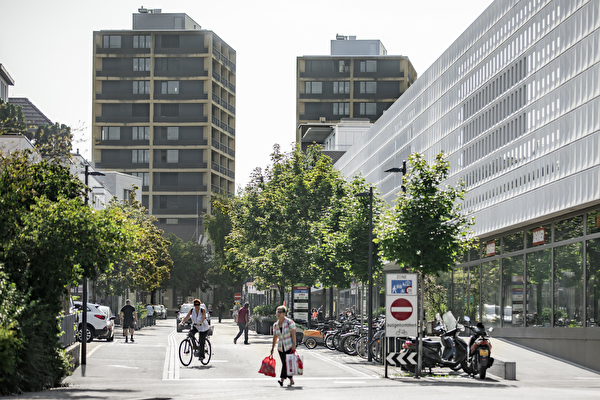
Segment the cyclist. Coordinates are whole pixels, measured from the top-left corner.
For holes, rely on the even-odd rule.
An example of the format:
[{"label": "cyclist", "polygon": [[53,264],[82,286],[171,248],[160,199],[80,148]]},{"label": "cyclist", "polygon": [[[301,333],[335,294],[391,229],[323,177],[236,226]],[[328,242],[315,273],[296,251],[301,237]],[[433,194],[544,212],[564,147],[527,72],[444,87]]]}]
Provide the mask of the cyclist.
[{"label": "cyclist", "polygon": [[193,304],[194,306],[182,320],[179,325],[181,325],[190,318],[192,319],[192,327],[189,335],[195,336],[196,331],[199,333],[199,349],[196,349],[195,355],[200,357],[200,359],[204,359],[205,343],[209,328],[207,307],[198,299],[194,299]]}]

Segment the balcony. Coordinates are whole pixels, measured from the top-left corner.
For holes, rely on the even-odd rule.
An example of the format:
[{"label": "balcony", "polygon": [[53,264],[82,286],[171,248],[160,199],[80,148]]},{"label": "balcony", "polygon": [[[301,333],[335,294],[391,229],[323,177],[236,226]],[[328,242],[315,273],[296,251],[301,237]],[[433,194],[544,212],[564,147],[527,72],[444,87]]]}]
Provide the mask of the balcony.
[{"label": "balcony", "polygon": [[96,93],[96,100],[150,100],[150,94],[144,94],[122,93]]},{"label": "balcony", "polygon": [[153,185],[153,192],[205,192],[208,190],[207,185]]},{"label": "balcony", "polygon": [[123,70],[116,71],[95,71],[96,77],[150,77],[150,71],[143,71]]},{"label": "balcony", "polygon": [[208,168],[207,162],[179,162],[175,163],[159,162],[153,162],[153,169],[204,169]]}]

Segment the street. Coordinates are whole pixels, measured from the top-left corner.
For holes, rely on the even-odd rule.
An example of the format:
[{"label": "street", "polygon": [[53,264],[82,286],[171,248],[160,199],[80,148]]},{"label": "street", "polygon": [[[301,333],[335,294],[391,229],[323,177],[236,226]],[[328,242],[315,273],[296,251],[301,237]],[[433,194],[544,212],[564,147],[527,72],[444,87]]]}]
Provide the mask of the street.
[{"label": "street", "polygon": [[[174,319],[156,321],[156,325],[136,332],[135,343],[125,343],[119,329],[114,342],[94,341],[88,344],[87,365],[78,367],[65,381],[66,387],[44,392],[26,393],[15,398],[22,399],[192,399],[212,398],[216,400],[233,399],[260,399],[276,396],[303,399],[353,399],[361,397],[385,399],[402,397],[413,398],[431,398],[435,396],[469,398],[513,398],[517,396],[531,398],[560,399],[575,396],[579,399],[597,399],[600,386],[600,375],[596,373],[495,340],[496,346],[504,356],[517,357],[517,381],[507,381],[491,375],[484,382],[461,374],[448,373],[417,379],[395,368],[389,368],[389,379],[384,378],[384,366],[372,364],[357,357],[352,357],[320,347],[310,350],[301,345],[298,352],[304,357],[304,375],[295,378],[296,386],[279,388],[277,378],[267,377],[258,373],[262,359],[269,354],[272,338],[250,332],[250,345],[243,345],[243,338],[234,346],[233,338],[237,332],[237,327],[232,320],[225,320],[220,324],[213,317],[214,335],[210,338],[213,348],[213,357],[205,367],[196,358],[189,367],[182,367],[178,357],[178,345],[188,332],[176,333]],[[277,376],[281,370],[277,355]]]}]

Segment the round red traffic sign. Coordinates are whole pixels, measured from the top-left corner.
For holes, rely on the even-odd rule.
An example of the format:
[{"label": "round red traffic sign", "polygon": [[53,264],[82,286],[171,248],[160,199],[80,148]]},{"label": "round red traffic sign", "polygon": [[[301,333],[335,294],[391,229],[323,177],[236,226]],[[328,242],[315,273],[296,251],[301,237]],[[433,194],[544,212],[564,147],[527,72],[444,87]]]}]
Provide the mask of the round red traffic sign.
[{"label": "round red traffic sign", "polygon": [[398,298],[391,303],[390,309],[391,315],[396,319],[400,321],[404,321],[408,319],[412,316],[413,311],[413,307],[410,301],[404,298]]},{"label": "round red traffic sign", "polygon": [[241,293],[235,293],[234,295],[234,299],[237,300],[241,300]]}]

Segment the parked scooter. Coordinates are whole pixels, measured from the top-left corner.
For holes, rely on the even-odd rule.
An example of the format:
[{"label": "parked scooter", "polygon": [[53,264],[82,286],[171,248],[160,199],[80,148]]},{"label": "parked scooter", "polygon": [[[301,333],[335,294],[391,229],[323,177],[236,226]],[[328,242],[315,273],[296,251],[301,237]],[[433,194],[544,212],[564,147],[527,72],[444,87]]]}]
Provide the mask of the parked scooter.
[{"label": "parked scooter", "polygon": [[[458,323],[450,310],[442,318],[437,314],[438,325],[435,329],[441,332],[440,341],[435,341],[429,338],[423,338],[423,347],[422,368],[429,368],[430,372],[433,367],[447,367],[456,371],[467,366],[467,343],[457,335],[464,330],[464,326]],[[407,360],[408,356],[407,353],[418,353],[418,339],[414,337],[410,337],[403,345],[402,358]],[[414,373],[416,370],[416,365],[408,364],[402,368]],[[412,358],[416,360],[417,356]]]},{"label": "parked scooter", "polygon": [[[468,349],[467,368],[462,368],[468,373],[474,376],[478,374],[480,379],[485,379],[487,370],[489,368],[493,365],[494,360],[491,356],[491,351],[492,345],[484,327],[483,323],[479,322],[474,326],[470,325],[470,320],[469,316],[464,318],[467,323],[467,327],[472,331],[473,335],[470,337]],[[490,327],[488,330],[490,332],[494,329]]]}]

